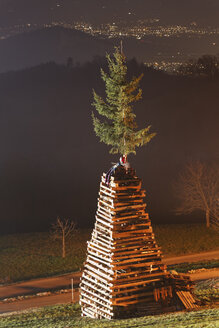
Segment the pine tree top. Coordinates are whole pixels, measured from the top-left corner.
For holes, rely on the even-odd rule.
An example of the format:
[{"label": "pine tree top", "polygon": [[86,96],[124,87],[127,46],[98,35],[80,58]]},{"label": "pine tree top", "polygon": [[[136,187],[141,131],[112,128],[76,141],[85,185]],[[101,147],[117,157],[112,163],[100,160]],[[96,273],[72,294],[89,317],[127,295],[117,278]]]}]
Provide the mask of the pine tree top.
[{"label": "pine tree top", "polygon": [[105,84],[105,89],[106,95],[105,100],[94,91],[93,93],[94,101],[92,104],[100,115],[104,117],[103,122],[92,113],[94,131],[101,141],[108,145],[112,146],[110,153],[119,153],[122,155],[127,155],[131,153],[136,153],[135,148],[143,145],[149,142],[155,135],[155,133],[149,133],[150,126],[140,130],[137,130],[137,124],[135,120],[136,115],[133,112],[133,104],[142,98],[142,90],[138,87],[143,75],[142,73],[139,77],[133,77],[130,82],[127,79],[127,68],[125,56],[116,48],[112,58],[108,53],[106,57],[108,64],[109,72],[107,73],[101,69],[101,77]]}]

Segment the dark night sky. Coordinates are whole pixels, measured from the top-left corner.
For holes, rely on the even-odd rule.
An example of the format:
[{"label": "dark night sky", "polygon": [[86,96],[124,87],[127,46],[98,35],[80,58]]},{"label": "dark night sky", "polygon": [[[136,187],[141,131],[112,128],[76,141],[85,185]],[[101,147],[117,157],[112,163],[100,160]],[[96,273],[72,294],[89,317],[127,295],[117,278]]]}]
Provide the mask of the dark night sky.
[{"label": "dark night sky", "polygon": [[[99,40],[88,35],[78,36],[78,32],[64,31],[58,29],[50,31],[36,31],[27,35],[17,36],[0,41],[0,56],[1,62],[0,73],[0,147],[1,151],[0,164],[0,181],[1,233],[6,233],[48,229],[50,222],[54,221],[57,215],[69,217],[78,221],[80,226],[93,226],[99,178],[103,171],[108,169],[117,158],[108,155],[107,147],[99,143],[94,134],[90,117],[92,88],[103,93],[103,86],[99,76],[99,69],[103,62],[99,57],[91,63],[84,63],[91,59],[94,53],[90,53],[90,58],[84,58],[83,65],[69,69],[66,65],[67,56],[75,54],[79,57],[83,44],[83,54],[98,47],[100,56],[113,47],[111,40]],[[218,148],[218,79],[213,80],[180,78],[151,70],[132,62],[132,74],[136,75],[145,69],[145,77],[142,83],[144,96],[137,115],[140,122],[151,124],[158,135],[147,148],[142,149],[131,159],[147,190],[147,199],[152,215],[156,222],[174,222],[181,219],[173,217],[172,209],[175,202],[171,184],[187,160],[196,159],[215,162],[219,159]],[[195,21],[199,24],[218,26],[219,0],[134,0],[0,0],[0,27],[32,23],[40,24],[58,20],[72,21],[81,19],[92,22],[111,22],[115,19],[134,20],[142,18],[159,18],[162,24],[187,24]],[[143,48],[139,48],[140,52],[147,51],[148,44]],[[62,65],[44,63],[53,60]],[[5,70],[1,66],[4,62],[9,64]],[[38,54],[35,62],[30,54]],[[131,48],[134,54],[135,40]],[[18,70],[13,72],[7,70]]]},{"label": "dark night sky", "polygon": [[[212,25],[218,25],[218,20],[219,4],[218,0],[139,0],[135,1],[131,0],[0,0],[0,25],[4,26],[23,23],[47,23],[53,20],[64,20],[69,21],[82,19],[97,22],[111,21],[117,18],[131,19],[160,17],[162,23],[175,23],[185,24],[196,20],[199,24]],[[127,15],[130,11],[133,15]]]}]

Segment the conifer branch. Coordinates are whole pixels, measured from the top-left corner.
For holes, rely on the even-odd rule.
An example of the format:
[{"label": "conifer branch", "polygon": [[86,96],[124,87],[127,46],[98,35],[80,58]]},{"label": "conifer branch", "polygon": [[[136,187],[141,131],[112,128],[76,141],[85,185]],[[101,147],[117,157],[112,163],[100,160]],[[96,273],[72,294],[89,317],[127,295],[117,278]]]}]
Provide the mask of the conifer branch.
[{"label": "conifer branch", "polygon": [[101,77],[105,84],[106,99],[104,101],[94,90],[93,94],[94,100],[92,104],[100,115],[105,117],[108,121],[101,122],[99,118],[95,117],[92,112],[92,116],[95,134],[100,138],[100,141],[112,146],[110,153],[119,153],[122,155],[127,155],[131,153],[136,153],[135,148],[142,146],[150,141],[157,133],[149,133],[150,126],[140,130],[137,130],[137,124],[135,120],[136,115],[133,112],[132,103],[139,101],[142,97],[142,89],[139,88],[139,84],[143,76],[143,74],[137,77],[133,77],[129,83],[126,78],[127,72],[126,59],[124,55],[120,53],[117,47],[112,59],[108,53],[106,56],[108,63],[109,72],[107,73],[101,69]]}]

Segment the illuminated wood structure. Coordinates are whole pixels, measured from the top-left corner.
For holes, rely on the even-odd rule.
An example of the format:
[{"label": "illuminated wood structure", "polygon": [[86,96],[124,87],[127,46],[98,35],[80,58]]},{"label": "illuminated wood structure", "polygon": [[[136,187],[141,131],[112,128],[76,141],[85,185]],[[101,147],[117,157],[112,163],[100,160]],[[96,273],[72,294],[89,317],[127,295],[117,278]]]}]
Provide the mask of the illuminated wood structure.
[{"label": "illuminated wood structure", "polygon": [[143,201],[146,192],[141,188],[141,181],[135,174],[133,168],[126,171],[123,167],[119,167],[111,178],[109,185],[105,184],[105,173],[101,179],[95,226],[92,235],[87,247],[87,256],[82,275],[80,286],[80,302],[83,316],[88,316],[94,318],[104,318],[108,319],[130,317],[141,315],[151,314],[182,309],[193,309],[197,306],[191,292],[193,287],[189,277],[180,275],[172,275],[166,270],[166,266],[162,262],[161,251],[156,242],[149,217],[145,210],[146,205]]}]

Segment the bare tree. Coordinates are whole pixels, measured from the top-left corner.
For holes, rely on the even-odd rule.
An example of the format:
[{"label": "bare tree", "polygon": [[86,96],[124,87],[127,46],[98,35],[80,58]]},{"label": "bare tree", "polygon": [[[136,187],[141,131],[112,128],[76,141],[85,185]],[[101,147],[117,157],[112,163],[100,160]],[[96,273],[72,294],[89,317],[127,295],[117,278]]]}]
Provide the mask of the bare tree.
[{"label": "bare tree", "polygon": [[219,231],[219,194],[218,197],[215,198],[215,203],[214,201],[213,209],[211,213],[211,217],[212,225],[215,229]]},{"label": "bare tree", "polygon": [[62,242],[62,258],[65,258],[66,256],[66,242],[67,238],[69,238],[73,236],[73,235],[76,231],[76,224],[75,222],[70,220],[71,219],[63,219],[63,220],[59,217],[57,217],[56,223],[52,224],[51,234],[54,239],[60,239]]},{"label": "bare tree", "polygon": [[174,188],[176,192],[176,196],[180,199],[181,203],[179,207],[174,211],[178,214],[187,214],[191,213],[196,210],[202,210],[205,214],[206,222],[206,226],[209,227],[210,225],[219,227],[219,214],[218,210],[219,206],[219,167],[208,166],[201,162],[198,161],[187,164],[184,170],[179,177],[178,181],[175,183]]}]

